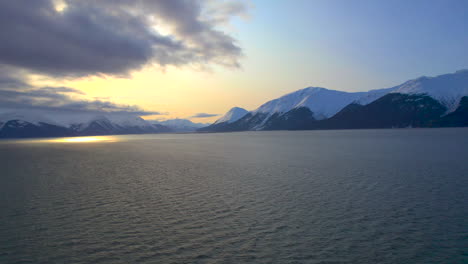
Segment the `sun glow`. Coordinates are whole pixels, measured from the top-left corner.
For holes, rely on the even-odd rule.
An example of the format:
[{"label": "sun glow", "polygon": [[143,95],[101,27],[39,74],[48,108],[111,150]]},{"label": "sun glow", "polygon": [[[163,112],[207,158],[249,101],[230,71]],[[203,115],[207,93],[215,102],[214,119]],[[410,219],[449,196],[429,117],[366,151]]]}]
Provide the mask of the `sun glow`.
[{"label": "sun glow", "polygon": [[68,6],[66,2],[63,0],[56,0],[52,2],[54,3],[54,9],[58,12],[60,13],[64,11],[67,7]]}]

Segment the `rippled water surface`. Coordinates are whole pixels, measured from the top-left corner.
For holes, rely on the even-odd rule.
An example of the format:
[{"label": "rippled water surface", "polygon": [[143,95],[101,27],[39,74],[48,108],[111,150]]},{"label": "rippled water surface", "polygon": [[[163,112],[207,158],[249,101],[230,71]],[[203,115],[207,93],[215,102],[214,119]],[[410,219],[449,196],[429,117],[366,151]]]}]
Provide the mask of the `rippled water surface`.
[{"label": "rippled water surface", "polygon": [[468,129],[403,129],[396,130],[320,131],[298,132],[265,132],[126,136],[71,139],[0,141],[0,263],[468,263]]}]

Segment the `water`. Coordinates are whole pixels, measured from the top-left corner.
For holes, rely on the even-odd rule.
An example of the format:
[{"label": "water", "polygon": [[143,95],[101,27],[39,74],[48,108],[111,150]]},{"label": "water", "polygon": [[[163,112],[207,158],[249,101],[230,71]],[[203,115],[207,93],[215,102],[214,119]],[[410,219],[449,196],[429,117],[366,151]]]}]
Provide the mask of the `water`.
[{"label": "water", "polygon": [[0,263],[468,263],[468,129],[403,129],[398,130],[366,130],[290,132],[254,132],[240,133],[122,136],[72,140],[62,139],[46,140],[0,141]]}]

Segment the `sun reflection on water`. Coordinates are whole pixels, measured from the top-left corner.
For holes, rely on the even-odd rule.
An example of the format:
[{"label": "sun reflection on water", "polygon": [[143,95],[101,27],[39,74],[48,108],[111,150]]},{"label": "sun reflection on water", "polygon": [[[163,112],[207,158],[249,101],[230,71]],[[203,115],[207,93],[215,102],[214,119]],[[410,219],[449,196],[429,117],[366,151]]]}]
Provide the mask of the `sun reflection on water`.
[{"label": "sun reflection on water", "polygon": [[76,137],[58,138],[43,140],[40,141],[44,142],[65,143],[84,143],[105,142],[114,142],[118,141],[117,137],[111,136],[88,136],[86,137]]}]

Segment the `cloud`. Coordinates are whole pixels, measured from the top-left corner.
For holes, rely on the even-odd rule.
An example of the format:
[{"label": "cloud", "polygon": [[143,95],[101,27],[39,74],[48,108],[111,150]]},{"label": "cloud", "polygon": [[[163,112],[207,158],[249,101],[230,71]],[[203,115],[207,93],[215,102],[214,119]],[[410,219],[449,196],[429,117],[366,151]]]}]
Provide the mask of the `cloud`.
[{"label": "cloud", "polygon": [[43,87],[42,86],[41,91],[49,93],[72,93],[76,94],[85,95],[85,93],[77,89],[72,88],[68,87]]},{"label": "cloud", "polygon": [[65,112],[112,113],[131,114],[140,116],[149,115],[160,115],[165,113],[141,110],[138,106],[117,104],[106,100],[88,100],[79,98],[86,94],[76,89],[68,87],[38,87],[25,82],[25,87],[12,89],[11,83],[17,84],[22,82],[11,76],[0,75],[0,108],[3,110],[41,110],[59,112]]},{"label": "cloud", "polygon": [[221,24],[227,24],[232,16],[238,16],[246,18],[248,17],[248,9],[249,7],[246,2],[238,1],[219,1],[211,0],[208,6],[206,11],[207,15],[212,23]]},{"label": "cloud", "polygon": [[213,1],[179,0],[62,0],[61,6],[55,0],[15,0],[13,1],[0,1],[0,64],[11,66],[56,77],[69,76],[73,77],[104,74],[109,75],[125,75],[148,64],[154,64],[162,66],[207,65],[215,64],[227,67],[239,67],[242,50],[233,37],[219,29],[219,25],[227,23],[231,17],[244,14],[248,9],[238,1],[221,1],[214,6]]},{"label": "cloud", "polygon": [[26,77],[24,73],[22,71],[15,69],[6,66],[0,65],[0,88],[16,89],[20,89],[29,88],[31,87],[27,82],[23,81]]},{"label": "cloud", "polygon": [[212,117],[219,116],[219,114],[214,114],[202,113],[198,113],[194,115],[189,118],[207,118]]}]

